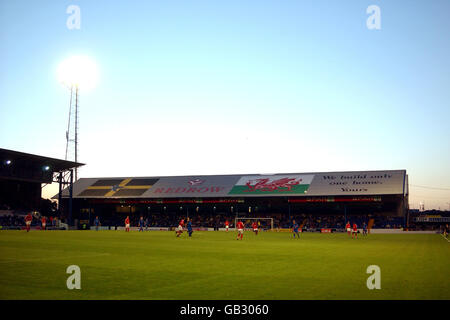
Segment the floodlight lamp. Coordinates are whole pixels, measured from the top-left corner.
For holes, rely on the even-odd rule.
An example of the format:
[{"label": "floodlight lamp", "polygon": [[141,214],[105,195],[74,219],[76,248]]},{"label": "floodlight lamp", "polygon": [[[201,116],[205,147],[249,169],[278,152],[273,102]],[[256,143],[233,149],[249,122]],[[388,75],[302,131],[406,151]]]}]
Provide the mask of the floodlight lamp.
[{"label": "floodlight lamp", "polygon": [[86,56],[71,56],[59,64],[57,71],[57,76],[60,83],[69,88],[73,87],[80,88],[84,91],[88,91],[96,87],[99,78],[97,66],[95,62],[90,58]]}]

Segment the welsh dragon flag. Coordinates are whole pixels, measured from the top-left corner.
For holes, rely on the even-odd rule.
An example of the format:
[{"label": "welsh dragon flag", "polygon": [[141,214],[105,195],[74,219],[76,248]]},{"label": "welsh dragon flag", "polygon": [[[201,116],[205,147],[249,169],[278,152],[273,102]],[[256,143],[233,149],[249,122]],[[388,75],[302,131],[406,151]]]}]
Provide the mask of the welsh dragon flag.
[{"label": "welsh dragon flag", "polygon": [[241,177],[228,194],[262,194],[267,195],[272,194],[304,194],[308,189],[314,176],[315,175],[270,175],[264,176],[261,175],[257,176],[245,176]]}]

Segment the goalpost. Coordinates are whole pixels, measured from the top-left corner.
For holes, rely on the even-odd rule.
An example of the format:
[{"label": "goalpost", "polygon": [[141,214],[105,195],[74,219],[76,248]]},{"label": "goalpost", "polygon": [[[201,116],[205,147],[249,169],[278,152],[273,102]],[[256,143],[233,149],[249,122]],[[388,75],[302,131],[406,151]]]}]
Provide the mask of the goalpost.
[{"label": "goalpost", "polygon": [[244,221],[245,220],[270,220],[270,231],[273,231],[273,218],[269,218],[249,217],[236,217],[235,220],[235,228],[236,226],[238,221],[240,220]]}]

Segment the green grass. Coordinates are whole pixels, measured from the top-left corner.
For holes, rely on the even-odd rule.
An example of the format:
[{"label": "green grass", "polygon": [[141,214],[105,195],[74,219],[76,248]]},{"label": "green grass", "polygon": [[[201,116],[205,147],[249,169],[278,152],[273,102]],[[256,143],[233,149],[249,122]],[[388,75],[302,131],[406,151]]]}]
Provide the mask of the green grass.
[{"label": "green grass", "polygon": [[[173,232],[163,232],[83,231],[0,231],[0,299],[450,299],[450,243],[438,235],[386,235],[374,234],[354,240],[343,234],[321,234],[303,233],[300,240],[294,239],[290,233],[261,233],[257,236],[246,231],[243,241],[235,241],[235,232],[195,232],[191,239],[184,233],[181,238],[176,238]],[[66,268],[70,265],[78,265],[81,269],[81,290],[68,290],[66,286]],[[366,286],[366,268],[370,265],[378,265],[381,269],[381,290],[369,290]]]}]

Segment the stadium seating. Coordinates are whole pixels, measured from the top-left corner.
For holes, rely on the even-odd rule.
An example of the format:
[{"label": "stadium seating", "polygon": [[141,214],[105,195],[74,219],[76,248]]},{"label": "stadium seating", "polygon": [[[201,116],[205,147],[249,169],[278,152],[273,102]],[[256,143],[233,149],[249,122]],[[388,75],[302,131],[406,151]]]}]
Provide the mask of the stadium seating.
[{"label": "stadium seating", "polygon": [[[274,228],[291,228],[292,218],[301,223],[302,229],[308,231],[319,231],[323,228],[339,230],[343,230],[348,220],[351,224],[356,223],[360,229],[364,223],[373,228],[404,228],[404,217],[398,217],[375,215],[344,215],[316,214],[294,214],[290,216],[282,213],[274,213],[272,214],[257,215],[262,218],[273,218],[273,224]],[[194,227],[211,228],[221,228],[225,227],[225,220],[229,221],[230,227],[234,227],[235,215],[230,213],[218,212],[214,214],[195,214],[189,215],[192,221]],[[148,220],[148,227],[177,227],[180,220],[186,218],[186,214],[177,212],[168,212],[166,213],[152,213],[144,216],[144,220]],[[25,226],[24,218],[22,213],[12,212],[1,210],[4,214],[0,215],[0,225],[4,227],[21,227]],[[112,227],[123,226],[125,217],[122,214],[118,215],[112,214],[106,217],[99,216],[102,226],[110,226]],[[141,214],[135,213],[130,213],[130,221],[132,226],[137,226]],[[271,227],[268,220],[261,220],[260,223],[262,228],[266,229]],[[40,226],[40,219],[33,219],[32,226]],[[94,215],[91,215],[91,225],[93,225]],[[246,222],[250,224],[250,220]],[[412,228],[410,222],[410,229]]]}]

